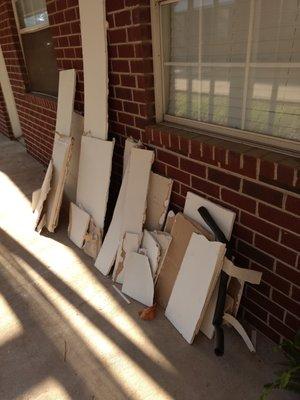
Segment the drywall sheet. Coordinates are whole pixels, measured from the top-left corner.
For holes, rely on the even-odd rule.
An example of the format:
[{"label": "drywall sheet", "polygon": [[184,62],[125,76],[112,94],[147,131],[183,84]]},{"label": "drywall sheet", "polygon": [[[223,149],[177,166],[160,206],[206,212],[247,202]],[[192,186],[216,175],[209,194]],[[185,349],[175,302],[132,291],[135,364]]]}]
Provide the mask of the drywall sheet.
[{"label": "drywall sheet", "polygon": [[89,225],[90,221],[90,216],[85,211],[80,208],[75,204],[71,202],[70,204],[69,219],[68,235],[71,241],[76,244],[79,248],[83,247],[85,237],[88,230]]},{"label": "drywall sheet", "polygon": [[51,158],[47,170],[42,186],[40,190],[40,194],[35,207],[33,215],[33,219],[34,229],[36,229],[39,222],[43,210],[44,204],[46,200],[51,187],[51,183],[53,172],[53,162]]},{"label": "drywall sheet", "polygon": [[141,245],[142,249],[144,249],[149,259],[150,264],[153,278],[155,277],[159,264],[160,257],[161,253],[161,249],[159,244],[154,237],[149,231],[145,230],[144,229],[143,237]]},{"label": "drywall sheet", "polygon": [[158,231],[154,231],[150,233],[156,240],[160,246],[161,251],[159,263],[158,268],[154,277],[154,282],[156,283],[163,264],[170,245],[172,241],[172,236],[169,234],[165,232]]},{"label": "drywall sheet", "polygon": [[59,81],[58,100],[57,107],[56,128],[56,132],[62,135],[70,136],[71,132],[72,120],[74,105],[76,82],[76,73],[74,69],[64,70],[59,72]]},{"label": "drywall sheet", "polygon": [[5,62],[2,50],[0,45],[0,84],[9,117],[12,130],[15,138],[21,137],[22,133],[19,117],[16,106],[15,100],[10,82]]},{"label": "drywall sheet", "polygon": [[150,264],[148,259],[145,255],[132,252],[126,257],[125,261],[124,278],[124,282],[122,288],[122,292],[134,299],[149,307],[153,305],[154,289],[154,285],[151,270]]},{"label": "drywall sheet", "polygon": [[98,228],[99,227],[103,232],[107,204],[111,172],[113,151],[114,147],[114,141],[107,141],[86,136],[82,136],[80,156],[77,188],[77,204],[81,206],[92,218]]},{"label": "drywall sheet", "polygon": [[84,252],[95,260],[100,250],[100,249],[102,242],[102,235],[100,229],[101,228],[96,227],[96,226],[91,218],[87,234],[85,238],[85,240],[83,248]]},{"label": "drywall sheet", "polygon": [[82,46],[83,55],[84,83],[85,87],[84,94],[85,111],[84,130],[86,134],[105,140],[107,139],[108,121],[108,68],[107,45],[107,26],[106,17],[105,0],[79,0]]},{"label": "drywall sheet", "polygon": [[95,265],[105,276],[109,273],[114,262],[118,248],[123,237],[126,232],[141,234],[145,217],[146,203],[149,181],[150,172],[154,156],[153,152],[148,150],[134,148],[131,152],[130,161],[125,173],[111,223],[95,263]]},{"label": "drywall sheet", "polygon": [[199,233],[206,234],[209,239],[213,238],[205,229],[192,223],[190,220],[181,213],[178,213],[175,218],[173,226],[171,231],[172,241],[170,245],[159,274],[156,287],[156,294],[158,303],[164,308],[166,308],[179,270],[191,237],[193,233]]},{"label": "drywall sheet", "polygon": [[236,214],[235,213],[204,198],[191,192],[188,192],[186,198],[184,210],[184,215],[188,216],[202,225],[206,230],[211,231],[208,225],[204,221],[200,215],[198,211],[199,207],[204,206],[209,212],[224,234],[227,239],[230,240],[231,235]]},{"label": "drywall sheet", "polygon": [[147,201],[147,207],[145,227],[151,231],[156,230],[160,230],[163,228],[165,221],[169,205],[173,182],[173,180],[152,172],[150,176],[150,180]]},{"label": "drywall sheet", "polygon": [[182,335],[188,343],[192,344],[198,326],[202,320],[212,292],[212,288],[214,288],[222,267],[223,260],[225,253],[225,245],[218,242],[209,242],[204,236],[193,233],[181,266],[166,309],[165,315]]},{"label": "drywall sheet", "polygon": [[37,206],[40,196],[41,192],[41,188],[36,190],[32,193],[32,201],[31,205],[32,207],[32,211],[34,212]]},{"label": "drywall sheet", "polygon": [[124,273],[124,259],[125,261],[127,255],[132,252],[138,252],[139,247],[141,240],[141,235],[136,234],[128,232],[126,232],[123,239],[122,243],[119,247],[117,255],[114,269],[113,274],[113,280],[117,282],[118,283],[123,283]]},{"label": "drywall sheet", "polygon": [[50,232],[54,232],[57,225],[62,199],[63,191],[65,182],[67,177],[68,167],[70,160],[72,148],[72,138],[55,134],[55,138],[52,157],[53,163],[53,175],[51,185],[51,189],[47,198],[46,207],[46,227]]},{"label": "drywall sheet", "polygon": [[130,137],[126,139],[125,144],[123,160],[123,176],[124,176],[127,166],[128,166],[132,148],[142,148],[143,146],[141,141],[136,141],[131,137]]}]

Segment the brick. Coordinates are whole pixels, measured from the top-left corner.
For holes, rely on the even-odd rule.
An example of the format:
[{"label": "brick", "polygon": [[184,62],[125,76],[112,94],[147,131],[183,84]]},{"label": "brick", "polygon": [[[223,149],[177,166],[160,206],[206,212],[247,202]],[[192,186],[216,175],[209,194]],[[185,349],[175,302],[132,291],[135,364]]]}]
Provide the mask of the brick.
[{"label": "brick", "polygon": [[208,171],[208,179],[221,185],[238,191],[240,186],[240,178],[232,175],[226,172],[221,171],[214,169],[209,168]]},{"label": "brick", "polygon": [[300,215],[300,197],[295,197],[288,195],[287,198],[285,208],[288,211],[293,213],[297,215]]},{"label": "brick", "polygon": [[262,252],[253,246],[252,246],[242,241],[240,241],[239,240],[237,250],[247,257],[251,259],[261,265],[267,268],[272,269],[274,262],[274,258]]},{"label": "brick", "polygon": [[180,195],[176,193],[172,192],[170,201],[172,204],[176,204],[180,209],[183,209],[184,207],[185,202],[185,198]]},{"label": "brick", "polygon": [[131,42],[146,40],[151,40],[151,26],[150,24],[148,25],[141,25],[127,28],[128,36],[128,40]]},{"label": "brick", "polygon": [[115,87],[116,96],[117,98],[122,99],[128,100],[132,100],[132,93],[130,89],[122,88]]},{"label": "brick", "polygon": [[262,250],[271,255],[289,264],[294,265],[296,264],[297,254],[273,241],[270,240],[264,237],[257,234],[256,233],[255,240],[255,245]]},{"label": "brick", "polygon": [[292,234],[292,233],[284,231],[282,231],[281,243],[290,248],[298,252],[300,252],[300,236]]},{"label": "brick", "polygon": [[110,30],[108,31],[108,35],[109,43],[111,44],[118,43],[122,43],[126,42],[127,37],[125,28],[121,28],[119,29]]},{"label": "brick", "polygon": [[300,234],[300,218],[298,218],[294,216],[263,204],[259,204],[258,211],[260,217],[265,219],[273,223],[296,233]]},{"label": "brick", "polygon": [[284,310],[281,306],[276,304],[269,299],[257,292],[256,288],[258,287],[255,284],[255,290],[251,287],[249,286],[247,287],[246,296],[247,297],[267,311],[271,314],[282,320],[283,320],[284,316]]},{"label": "brick", "polygon": [[243,297],[241,305],[257,316],[257,317],[266,322],[267,320],[268,313],[263,309],[255,303],[249,299],[245,297]]},{"label": "brick", "polygon": [[257,168],[257,159],[251,156],[249,156],[244,154],[242,155],[243,159],[243,167],[241,170],[241,172],[242,174],[252,178],[256,178]]},{"label": "brick", "polygon": [[131,60],[130,63],[131,72],[134,73],[149,73],[153,71],[153,65],[152,60]]},{"label": "brick", "polygon": [[112,67],[114,72],[121,72],[128,73],[129,71],[129,64],[127,60],[112,60]]},{"label": "brick", "polygon": [[268,187],[252,182],[245,180],[243,182],[243,186],[242,191],[246,194],[257,199],[259,199],[265,202],[272,204],[276,206],[281,207],[283,198],[283,193],[276,190],[271,189]]},{"label": "brick", "polygon": [[283,184],[287,188],[293,185],[294,173],[294,169],[290,167],[280,164],[278,164],[277,171],[277,180]]},{"label": "brick", "polygon": [[248,312],[245,312],[245,318],[249,323],[255,327],[266,336],[269,338],[274,342],[279,344],[280,340],[280,337],[278,333],[277,333],[272,329],[252,314]]},{"label": "brick", "polygon": [[131,114],[121,113],[123,112],[118,112],[118,121],[121,123],[129,125],[134,125],[134,118]]},{"label": "brick", "polygon": [[299,286],[300,286],[300,271],[298,271],[295,269],[289,267],[279,261],[277,261],[276,266],[276,273],[278,274],[287,280]]},{"label": "brick", "polygon": [[251,269],[256,270],[257,270],[263,273],[262,278],[263,281],[275,288],[288,295],[290,291],[291,285],[287,280],[283,279],[279,276],[267,269],[260,266],[260,265],[252,263],[251,265]]},{"label": "brick", "polygon": [[299,304],[300,302],[300,289],[297,287],[293,286],[292,291],[292,299],[298,302]]},{"label": "brick", "polygon": [[190,175],[178,169],[172,167],[168,165],[167,168],[167,176],[175,180],[183,183],[189,185],[190,181]]},{"label": "brick", "polygon": [[129,10],[124,10],[124,11],[117,13],[114,14],[114,17],[116,26],[124,26],[129,25],[132,23],[131,18],[131,14]]},{"label": "brick", "polygon": [[260,180],[264,180],[266,178],[269,180],[273,180],[275,175],[275,166],[273,162],[270,162],[265,160],[261,160],[260,163],[260,171],[259,176]]},{"label": "brick", "polygon": [[148,7],[144,7],[142,8],[137,8],[132,11],[132,16],[134,25],[135,24],[142,23],[151,22],[150,12],[150,8]]},{"label": "brick", "polygon": [[135,76],[131,75],[121,75],[121,85],[124,86],[131,87],[135,87],[136,85],[136,81]]},{"label": "brick", "polygon": [[270,327],[274,329],[277,333],[278,332],[284,337],[290,340],[293,340],[295,336],[295,331],[291,329],[281,322],[279,321],[275,318],[271,316],[270,315],[269,323]]},{"label": "brick", "polygon": [[133,45],[127,44],[121,44],[123,45],[118,45],[118,53],[120,58],[131,58],[135,56],[134,47]]},{"label": "brick", "polygon": [[164,176],[166,176],[166,165],[156,160],[155,160],[152,166],[153,173],[154,172],[160,174]]},{"label": "brick", "polygon": [[281,293],[276,290],[273,290],[272,297],[273,300],[278,304],[286,309],[291,313],[297,316],[298,315],[300,315],[300,304],[294,301],[290,298]]},{"label": "brick", "polygon": [[255,213],[256,205],[256,201],[245,196],[232,191],[225,189],[227,188],[222,188],[221,191],[221,197],[225,202],[233,205],[250,212]]},{"label": "brick", "polygon": [[233,232],[232,234],[238,238],[239,238],[251,244],[253,240],[253,232],[242,226],[237,224],[234,224]]},{"label": "brick", "polygon": [[285,324],[295,331],[297,331],[298,328],[299,330],[299,318],[297,318],[291,314],[287,312],[285,320]]},{"label": "brick", "polygon": [[133,102],[124,101],[123,103],[124,111],[125,111],[132,114],[139,114],[139,108],[137,104]]},{"label": "brick", "polygon": [[124,0],[115,0],[111,1],[106,1],[106,10],[108,13],[113,11],[120,10],[124,8]]},{"label": "brick", "polygon": [[219,198],[219,193],[220,189],[219,186],[216,185],[206,180],[198,178],[199,177],[192,176],[192,187],[197,190],[205,194],[208,194],[214,197]]},{"label": "brick", "polygon": [[195,175],[199,177],[203,177],[203,179],[206,175],[206,167],[203,165],[197,163],[188,159],[184,158],[180,158],[180,169],[181,169],[191,174]]},{"label": "brick", "polygon": [[177,167],[179,166],[179,160],[178,156],[171,153],[166,152],[161,150],[157,150],[157,159],[167,164]]},{"label": "brick", "polygon": [[256,217],[250,214],[243,212],[242,211],[240,219],[240,222],[247,227],[255,231],[263,234],[268,237],[272,239],[277,240],[279,236],[279,229],[278,227],[268,223],[267,222]]}]

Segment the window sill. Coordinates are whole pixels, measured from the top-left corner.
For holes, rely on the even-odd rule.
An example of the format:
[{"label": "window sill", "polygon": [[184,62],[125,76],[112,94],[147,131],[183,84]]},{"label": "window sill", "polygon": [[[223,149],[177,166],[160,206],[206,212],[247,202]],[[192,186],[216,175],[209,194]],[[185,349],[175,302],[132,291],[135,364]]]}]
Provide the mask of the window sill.
[{"label": "window sill", "polygon": [[184,156],[205,164],[213,165],[237,174],[246,176],[280,188],[289,191],[299,193],[300,189],[300,178],[298,174],[300,167],[300,159],[251,145],[241,143],[236,140],[228,140],[219,138],[209,132],[201,131],[197,132],[174,125],[163,123],[147,126],[143,136],[143,142],[153,146],[163,148],[171,152],[182,154]]},{"label": "window sill", "polygon": [[26,101],[30,102],[32,104],[43,107],[50,108],[50,109],[55,111],[57,107],[57,98],[49,95],[45,95],[40,93],[34,92],[26,92],[24,95]]}]

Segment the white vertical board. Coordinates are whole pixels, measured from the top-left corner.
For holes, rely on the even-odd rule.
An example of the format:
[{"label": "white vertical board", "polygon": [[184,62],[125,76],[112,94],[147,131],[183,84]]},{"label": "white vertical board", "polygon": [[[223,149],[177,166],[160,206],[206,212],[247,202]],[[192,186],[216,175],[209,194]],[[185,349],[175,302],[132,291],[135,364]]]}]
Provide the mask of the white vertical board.
[{"label": "white vertical board", "polygon": [[99,139],[86,136],[82,136],[80,156],[77,189],[77,205],[81,206],[93,219],[96,226],[103,231],[107,204],[111,172],[113,151],[114,147],[114,141],[106,141]]},{"label": "white vertical board", "polygon": [[64,186],[66,180],[68,169],[68,165],[70,160],[72,148],[72,137],[60,137],[57,133],[55,136],[52,159],[53,161],[53,175],[51,185],[51,189],[47,198],[46,219],[46,224],[47,228],[50,232],[54,232],[57,225],[62,199],[63,192]]},{"label": "white vertical board", "polygon": [[149,307],[153,305],[154,289],[154,285],[151,270],[150,264],[148,259],[145,255],[132,252],[126,257],[125,261],[124,278],[124,282],[122,288],[122,292],[126,294],[136,300]]},{"label": "white vertical board", "polygon": [[224,234],[228,241],[230,239],[236,214],[232,211],[227,209],[191,192],[188,192],[186,198],[183,214],[191,218],[202,225],[204,228],[213,233],[209,227],[204,221],[200,215],[198,211],[199,207],[204,206],[209,212],[217,224]]},{"label": "white vertical board", "polygon": [[89,225],[90,221],[90,216],[83,210],[72,202],[70,203],[69,220],[68,235],[71,241],[75,244],[80,248],[84,247],[83,246],[85,237],[88,230]]},{"label": "white vertical board", "polygon": [[5,62],[2,50],[0,45],[0,84],[9,117],[12,130],[15,138],[22,136],[22,132],[19,117],[16,106],[15,100],[10,82]]},{"label": "white vertical board", "polygon": [[56,128],[56,132],[62,135],[70,136],[71,132],[72,120],[74,105],[76,82],[76,73],[74,69],[59,71],[59,81],[58,100],[57,107]]},{"label": "white vertical board", "polygon": [[109,274],[115,259],[118,248],[125,232],[141,234],[145,217],[147,195],[149,182],[150,172],[154,157],[153,151],[134,148],[131,152],[130,161],[125,173],[114,212],[113,218],[95,263],[96,268],[105,275]]},{"label": "white vertical board", "polygon": [[123,159],[123,176],[124,176],[126,169],[129,163],[131,152],[132,148],[142,148],[143,146],[142,142],[134,140],[132,137],[130,137],[126,139],[125,144]]},{"label": "white vertical board", "polygon": [[193,233],[175,282],[166,310],[165,315],[182,335],[188,343],[192,344],[197,329],[203,318],[205,310],[208,305],[214,287],[221,271],[223,261],[225,253],[225,245],[218,242],[209,242],[204,236]]},{"label": "white vertical board", "polygon": [[108,68],[107,45],[107,28],[106,17],[105,0],[79,0],[79,4],[81,28],[85,90],[84,91],[85,114],[84,127],[84,131],[91,136],[106,140],[108,128]]}]

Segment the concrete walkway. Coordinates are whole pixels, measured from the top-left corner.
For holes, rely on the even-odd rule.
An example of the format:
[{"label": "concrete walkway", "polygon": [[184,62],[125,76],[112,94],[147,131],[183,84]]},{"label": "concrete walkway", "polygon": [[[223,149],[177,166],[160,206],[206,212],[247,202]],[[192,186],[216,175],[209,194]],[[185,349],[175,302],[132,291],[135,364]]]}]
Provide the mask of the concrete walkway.
[{"label": "concrete walkway", "polygon": [[[213,351],[213,343],[200,334],[192,346],[187,344],[161,313],[152,323],[139,320],[138,312],[142,307],[137,303],[126,304],[111,287],[111,280],[103,277],[93,266],[91,259],[87,257],[67,239],[65,223],[61,223],[56,233],[39,235],[32,230],[30,200],[32,191],[40,186],[44,175],[43,168],[27,154],[21,144],[11,141],[0,135],[0,399],[53,400],[173,399],[188,400],[257,400],[264,384],[272,378],[271,354],[267,353],[263,359],[249,353],[239,337],[229,330],[226,334],[226,355],[222,358],[215,358]],[[279,392],[269,398],[282,400],[292,398]]]}]

